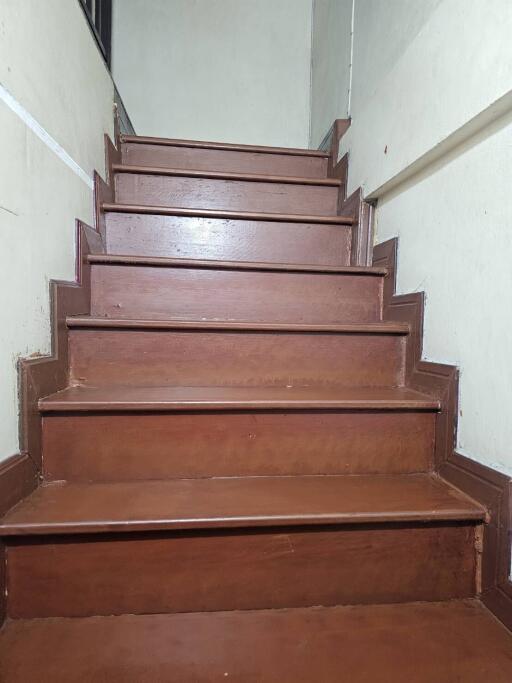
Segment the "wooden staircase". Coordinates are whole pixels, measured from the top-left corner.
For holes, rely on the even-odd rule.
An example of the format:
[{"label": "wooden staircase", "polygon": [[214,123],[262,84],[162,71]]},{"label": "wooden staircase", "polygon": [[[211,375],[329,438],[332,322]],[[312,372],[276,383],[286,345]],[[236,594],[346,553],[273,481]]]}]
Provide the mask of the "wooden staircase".
[{"label": "wooden staircase", "polygon": [[68,317],[69,387],[41,399],[43,484],[2,519],[0,529],[6,548],[7,620],[0,635],[0,679],[6,683],[34,681],[236,682],[464,683],[512,681],[512,637],[479,602],[481,532],[486,510],[435,474],[433,461],[440,399],[406,385],[410,324],[382,319],[387,270],[360,262],[354,249],[357,226],[342,197],[342,180],[328,176],[328,157],[323,152],[125,136],[118,151],[109,146],[109,183],[97,190],[100,249],[88,257],[91,290],[90,315]]}]

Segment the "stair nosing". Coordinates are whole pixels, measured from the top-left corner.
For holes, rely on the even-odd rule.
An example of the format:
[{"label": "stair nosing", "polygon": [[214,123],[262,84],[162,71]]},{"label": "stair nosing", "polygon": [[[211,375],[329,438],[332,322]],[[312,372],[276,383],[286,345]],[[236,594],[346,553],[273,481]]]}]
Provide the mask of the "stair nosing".
[{"label": "stair nosing", "polygon": [[108,328],[131,329],[158,329],[192,331],[202,330],[225,331],[279,332],[288,333],[362,334],[405,335],[410,334],[410,325],[406,323],[398,323],[377,322],[373,323],[329,325],[293,323],[262,323],[246,321],[212,320],[193,320],[122,318],[109,318],[90,316],[67,316],[66,321],[67,326],[71,328]]},{"label": "stair nosing", "polygon": [[115,173],[142,175],[156,175],[174,177],[187,177],[201,179],[215,179],[217,180],[276,183],[295,185],[302,185],[340,188],[341,184],[341,180],[334,178],[313,178],[297,176],[287,176],[267,174],[261,174],[237,172],[227,172],[196,169],[185,169],[168,167],[148,166],[135,164],[113,163],[111,169]]},{"label": "stair nosing", "polygon": [[485,516],[483,512],[477,511],[468,512],[455,509],[434,514],[423,511],[413,514],[402,513],[398,514],[367,513],[356,516],[343,513],[338,515],[327,513],[291,515],[280,515],[255,517],[208,518],[143,521],[124,520],[112,522],[78,523],[53,523],[0,525],[0,536],[9,536],[54,534],[101,533],[107,532],[178,531],[209,529],[258,528],[273,527],[337,525],[341,526],[370,524],[411,523],[417,522],[428,523],[458,521],[482,521]]},{"label": "stair nosing", "polygon": [[87,258],[88,262],[97,265],[131,265],[204,269],[223,270],[271,271],[280,272],[343,275],[386,276],[388,272],[387,268],[378,266],[321,266],[305,264],[295,264],[260,262],[208,260],[179,258],[111,254],[97,253],[99,254],[89,254]]},{"label": "stair nosing", "polygon": [[331,153],[320,150],[314,150],[298,148],[285,148],[269,146],[228,143],[166,138],[147,136],[121,135],[120,138],[121,143],[128,144],[149,144],[161,146],[168,146],[231,151],[251,152],[265,154],[274,154],[294,156],[329,158]]},{"label": "stair nosing", "polygon": [[[291,410],[324,411],[355,411],[438,412],[441,407],[440,401],[429,397],[402,399],[312,399],[299,398],[279,399],[191,399],[183,398],[179,399],[95,400],[85,396],[79,401],[59,397],[70,387],[40,399],[38,403],[39,411],[45,413],[111,412],[115,413],[128,412],[153,412],[166,413],[194,411],[202,412]],[[80,385],[74,388],[83,389],[85,393],[92,387]]]},{"label": "stair nosing", "polygon": [[[458,495],[441,509],[424,506],[408,510],[386,509],[340,510],[327,512],[307,511],[308,505],[306,500],[304,512],[250,512],[246,514],[233,512],[208,516],[189,514],[180,517],[179,512],[166,516],[162,513],[145,519],[130,518],[126,515],[117,519],[57,520],[36,522],[10,520],[10,511],[0,522],[0,536],[12,536],[41,534],[91,533],[153,531],[183,531],[197,529],[220,529],[275,527],[283,526],[354,525],[372,524],[429,523],[457,521],[473,522],[485,519],[485,508],[446,482],[441,483]],[[188,479],[125,482],[94,482],[87,484],[79,484],[71,482],[47,482],[38,491],[61,489],[80,491],[84,489],[113,491],[117,487],[134,485],[135,489],[149,486],[182,483],[192,488],[196,481],[201,488],[205,480]],[[258,479],[260,484],[285,478],[304,482],[319,480],[347,480],[347,475],[332,475],[300,475],[284,477],[277,476],[212,478],[211,480],[237,480]],[[417,479],[440,481],[434,474],[427,472],[417,475],[348,475],[351,480],[389,480],[404,481]],[[12,511],[16,516],[16,509],[24,505],[23,500]]]},{"label": "stair nosing", "polygon": [[130,204],[113,202],[103,202],[101,206],[104,212],[121,213],[134,213],[154,215],[166,215],[186,217],[199,217],[267,222],[302,223],[352,226],[355,220],[354,216],[345,216],[341,215],[329,216],[257,212],[209,209],[174,207],[158,205]]}]

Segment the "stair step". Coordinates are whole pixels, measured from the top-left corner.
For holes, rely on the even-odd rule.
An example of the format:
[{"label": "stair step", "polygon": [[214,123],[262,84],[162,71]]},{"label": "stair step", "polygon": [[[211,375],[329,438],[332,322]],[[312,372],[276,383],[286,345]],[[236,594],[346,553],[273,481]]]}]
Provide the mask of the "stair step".
[{"label": "stair step", "polygon": [[238,210],[212,209],[196,207],[190,208],[131,203],[105,202],[101,206],[103,212],[132,213],[192,217],[223,218],[237,220],[301,223],[341,225],[354,225],[354,215],[316,215],[294,214],[279,212],[244,211]]},{"label": "stair step", "polygon": [[170,146],[209,149],[235,151],[245,151],[269,154],[283,154],[285,155],[328,158],[330,153],[320,150],[316,150],[301,148],[295,148],[268,146],[228,143],[224,142],[201,141],[145,136],[124,135],[120,138],[122,143],[143,144],[150,144]]},{"label": "stair step", "polygon": [[389,410],[439,411],[440,405],[439,400],[404,387],[309,387],[305,386],[283,387],[258,387],[178,386],[144,387],[125,386],[97,387],[72,386],[39,400],[39,408],[43,413],[67,411],[73,412],[80,411],[177,411],[200,410],[216,411],[233,410]]},{"label": "stair step", "polygon": [[178,177],[186,177],[202,179],[233,180],[256,182],[304,185],[313,185],[339,188],[341,185],[341,180],[334,178],[313,178],[292,176],[218,171],[195,169],[188,169],[152,166],[114,163],[111,168],[114,173],[124,173],[167,176]]},{"label": "stair step", "polygon": [[178,258],[154,257],[130,255],[96,254],[91,254],[87,256],[89,263],[98,264],[110,264],[152,266],[175,268],[186,268],[220,270],[239,270],[302,273],[324,273],[346,275],[364,275],[381,277],[386,275],[388,270],[384,267],[368,266],[322,266],[306,264],[297,264],[258,262],[226,261]]},{"label": "stair step", "polygon": [[67,318],[66,323],[69,328],[86,328],[149,329],[184,330],[194,330],[249,331],[266,331],[298,333],[366,334],[385,335],[405,335],[410,333],[410,325],[406,323],[384,321],[373,323],[327,325],[291,323],[264,323],[241,321],[227,321],[167,320],[116,318],[103,318],[91,316],[72,316]]},{"label": "stair step", "polygon": [[328,157],[325,153],[311,150],[289,150],[281,148],[258,147],[242,145],[228,145],[220,143],[204,143],[176,140],[163,140],[152,138],[131,138],[121,143],[121,154],[123,162],[143,165],[212,170],[230,172],[245,172],[317,178],[326,178],[328,169]]},{"label": "stair step", "polygon": [[313,265],[341,266],[349,264],[352,239],[352,225],[332,223],[323,224],[317,223],[258,220],[247,220],[243,218],[221,218],[217,217],[116,212],[105,213],[105,250],[111,254],[127,254],[189,259],[281,263],[292,264],[309,263]]},{"label": "stair step", "polygon": [[383,603],[464,598],[476,595],[478,567],[476,545],[478,526],[485,517],[484,509],[431,474],[398,476],[370,476],[262,477],[96,483],[57,483],[44,485],[5,516],[0,527],[9,567],[7,613],[12,618],[182,612]]},{"label": "stair step", "polygon": [[124,167],[124,172],[114,174],[114,195],[117,203],[136,203],[149,206],[158,205],[162,206],[258,212],[264,211],[288,213],[292,211],[306,215],[337,215],[339,186],[331,183],[312,184],[309,178],[304,184],[290,183],[288,178],[282,176],[280,181],[268,177],[251,175],[250,179],[244,178],[236,179],[234,174],[220,174],[204,178],[204,172],[200,172],[198,177],[189,173],[177,175],[148,173],[146,169],[131,172]]},{"label": "stair step", "polygon": [[126,481],[156,479],[206,477],[347,474],[399,474],[427,472],[432,466],[436,413],[424,411],[331,411],[257,410],[247,411],[107,412],[46,413],[43,417],[43,472],[45,480],[92,481]]},{"label": "stair step", "polygon": [[187,683],[227,681],[273,683],[341,683],[368,683],[372,681],[384,683],[480,683],[484,680],[494,683],[509,683],[512,678],[512,636],[477,600],[462,600],[436,603],[414,603],[399,605],[362,606],[161,615],[130,615],[67,619],[63,618],[10,621],[0,634],[0,655],[4,683],[25,683],[36,680],[42,683],[101,681],[112,683],[154,683],[158,681],[177,681]]},{"label": "stair step", "polygon": [[217,322],[136,320],[84,317],[67,321],[70,328],[69,347],[70,384],[94,385],[191,385],[286,386],[294,385],[325,386],[398,386],[404,383],[406,325],[378,324],[325,326]]},{"label": "stair step", "polygon": [[304,216],[297,214],[263,213],[171,208],[128,204],[104,203],[102,207],[106,217],[106,246],[109,253],[188,258],[200,261],[209,256],[218,261],[235,262],[277,263],[281,260],[283,265],[300,264],[344,266],[350,262],[353,216]]},{"label": "stair step", "polygon": [[43,485],[9,512],[0,522],[0,536],[77,533],[120,532],[298,525],[355,524],[420,521],[425,522],[473,520],[482,521],[486,515],[482,507],[437,477],[427,474],[412,475],[263,477],[199,479],[109,483],[55,483]]},{"label": "stair step", "polygon": [[89,256],[92,265],[91,282],[91,312],[95,317],[162,319],[236,320],[256,322],[323,324],[335,324],[377,322],[381,320],[382,290],[386,271],[382,268],[296,265],[147,257],[102,255]]},{"label": "stair step", "polygon": [[[44,473],[48,480],[69,479],[79,481],[147,480],[152,478],[313,474],[348,474],[425,472],[431,466],[435,417],[439,402],[419,393],[401,388],[365,389],[316,387],[133,387],[120,386],[88,387],[80,386],[66,389],[42,400],[40,406],[43,414]],[[212,438],[217,446],[214,454],[211,450]]]}]

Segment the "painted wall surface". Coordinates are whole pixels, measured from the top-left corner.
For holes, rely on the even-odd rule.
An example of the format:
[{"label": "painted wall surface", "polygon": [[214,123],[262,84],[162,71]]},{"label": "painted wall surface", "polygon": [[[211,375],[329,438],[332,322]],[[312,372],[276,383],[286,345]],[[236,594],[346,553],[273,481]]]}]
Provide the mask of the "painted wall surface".
[{"label": "painted wall surface", "polygon": [[439,162],[435,169],[429,168],[401,187],[381,198],[377,212],[377,238],[378,242],[399,235],[398,289],[401,293],[426,290],[424,358],[452,363],[460,367],[460,405],[458,445],[459,452],[512,475],[512,424],[510,418],[512,399],[512,205],[510,192],[512,175],[512,117],[508,115],[470,140]]},{"label": "painted wall surface", "polygon": [[[355,3],[354,32],[354,57],[351,102],[352,125],[342,144],[342,151],[352,150],[350,190],[362,183],[368,195],[378,197],[395,183],[443,153],[508,107],[512,80],[512,68],[510,32],[512,27],[512,4],[507,0],[491,0],[472,2],[465,0],[427,0],[422,14],[418,14],[415,3],[394,0],[386,5],[389,11],[380,13],[380,29],[367,34],[376,7],[382,9],[380,0],[362,0]],[[409,12],[413,12],[416,36],[394,41],[403,44],[401,53],[385,60],[387,68],[383,69],[382,55],[388,50],[388,41],[399,31],[409,31]],[[359,68],[357,59],[363,59],[366,66]],[[370,75],[373,69],[378,77]]]},{"label": "painted wall surface", "polygon": [[512,4],[507,0],[472,2],[465,0],[426,0],[418,3],[407,0],[355,0],[354,41],[351,104],[352,125],[339,150],[350,155],[349,192],[362,184],[366,196],[378,200],[376,215],[376,242],[399,236],[398,292],[426,290],[424,357],[429,360],[456,364],[461,369],[458,450],[468,456],[512,475],[512,425],[509,414],[512,403],[512,205],[510,192],[512,171]]},{"label": "painted wall surface", "polygon": [[0,7],[0,208],[0,303],[3,319],[0,329],[0,352],[2,363],[0,390],[0,460],[19,451],[16,359],[34,354],[50,353],[49,281],[53,278],[73,281],[75,274],[75,217],[92,223],[92,172],[94,167],[104,174],[104,148],[102,131],[113,134],[113,87],[111,79],[102,61],[78,3],[67,0],[2,0]]},{"label": "painted wall surface", "polygon": [[113,33],[113,76],[138,134],[281,146],[308,147],[310,104],[311,0],[172,0],[114,0]]},{"label": "painted wall surface", "polygon": [[440,4],[441,0],[354,0],[354,29],[357,25],[353,47],[353,86],[351,94],[351,110],[360,111],[364,104],[373,97],[383,78],[400,59],[415,38],[434,9]]},{"label": "painted wall surface", "polygon": [[350,78],[351,44],[350,40],[353,4],[353,0],[313,0],[312,56],[311,61],[311,115],[310,148],[318,148],[323,138],[336,118],[344,118],[348,117]]}]

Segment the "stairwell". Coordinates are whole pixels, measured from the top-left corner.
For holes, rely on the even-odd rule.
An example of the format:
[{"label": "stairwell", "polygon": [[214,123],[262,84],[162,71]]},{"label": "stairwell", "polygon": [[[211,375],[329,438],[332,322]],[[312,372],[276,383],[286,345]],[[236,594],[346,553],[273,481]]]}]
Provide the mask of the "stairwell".
[{"label": "stairwell", "polygon": [[124,136],[117,150],[108,143],[109,184],[96,184],[98,247],[86,257],[90,276],[90,314],[67,317],[68,387],[39,400],[43,460],[42,485],[1,519],[0,534],[6,546],[7,620],[0,634],[0,670],[4,683],[35,681],[158,681],[323,682],[505,683],[512,680],[512,636],[478,600],[481,577],[480,547],[486,509],[440,477],[434,465],[442,401],[409,385],[407,367],[413,342],[410,323],[384,318],[383,307],[390,276],[387,267],[368,264],[354,247],[358,225],[324,152]]}]

